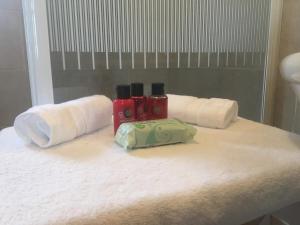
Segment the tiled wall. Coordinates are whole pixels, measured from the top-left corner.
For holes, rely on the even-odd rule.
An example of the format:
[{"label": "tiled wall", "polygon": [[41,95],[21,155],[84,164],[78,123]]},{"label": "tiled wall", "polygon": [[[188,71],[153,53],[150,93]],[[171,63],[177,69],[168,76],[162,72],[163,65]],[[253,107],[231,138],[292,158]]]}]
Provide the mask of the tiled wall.
[{"label": "tiled wall", "polygon": [[[280,61],[286,56],[293,53],[300,52],[300,0],[284,0],[283,16],[282,25],[281,39],[280,50]],[[279,75],[276,96],[275,125],[279,127],[287,130],[291,130],[293,123],[293,117],[295,102],[295,97],[291,89],[287,83]],[[298,110],[295,127],[295,131],[300,134],[300,104],[299,104]]]},{"label": "tiled wall", "polygon": [[22,15],[21,0],[0,0],[0,129],[9,126],[11,126],[16,115],[25,110],[31,106],[31,102],[29,81],[27,67],[24,33],[24,29]]},{"label": "tiled wall", "polygon": [[[283,16],[282,25],[281,37],[280,52],[280,61],[286,56],[300,51],[300,0],[284,0]],[[276,96],[275,121],[275,125],[279,127],[287,130],[291,130],[293,123],[293,117],[295,102],[295,97],[291,89],[285,81],[279,75]],[[291,225],[298,225],[300,220],[299,212],[300,210],[300,203],[298,203],[280,211],[274,214],[279,216],[287,221]],[[298,110],[295,127],[295,131],[300,134],[300,104],[298,104]]]}]

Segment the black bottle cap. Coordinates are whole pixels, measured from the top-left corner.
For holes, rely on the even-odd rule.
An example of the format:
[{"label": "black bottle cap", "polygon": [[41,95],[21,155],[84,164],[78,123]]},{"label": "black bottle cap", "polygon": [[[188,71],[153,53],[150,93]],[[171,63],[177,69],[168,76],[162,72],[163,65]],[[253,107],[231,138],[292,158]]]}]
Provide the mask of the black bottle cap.
[{"label": "black bottle cap", "polygon": [[143,83],[132,83],[131,86],[131,96],[143,96],[144,94],[144,87]]},{"label": "black bottle cap", "polygon": [[116,90],[117,94],[117,98],[120,99],[127,99],[131,97],[130,94],[130,86],[128,85],[117,85]]},{"label": "black bottle cap", "polygon": [[155,96],[159,95],[163,95],[165,94],[164,89],[164,83],[152,83],[152,95],[157,95]]}]

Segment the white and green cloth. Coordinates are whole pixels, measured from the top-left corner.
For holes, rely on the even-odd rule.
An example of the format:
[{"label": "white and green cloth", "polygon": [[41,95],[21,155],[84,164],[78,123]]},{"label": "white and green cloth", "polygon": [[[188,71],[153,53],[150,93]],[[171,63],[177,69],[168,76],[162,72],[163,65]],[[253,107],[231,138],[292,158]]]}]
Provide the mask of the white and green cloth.
[{"label": "white and green cloth", "polygon": [[122,124],[119,128],[116,134],[115,139],[118,144],[127,149],[141,148],[146,147],[158,146],[170,144],[181,143],[186,142],[193,139],[193,138],[196,133],[196,129],[189,125],[176,119],[164,119],[160,120],[155,120],[139,122],[127,123]]}]

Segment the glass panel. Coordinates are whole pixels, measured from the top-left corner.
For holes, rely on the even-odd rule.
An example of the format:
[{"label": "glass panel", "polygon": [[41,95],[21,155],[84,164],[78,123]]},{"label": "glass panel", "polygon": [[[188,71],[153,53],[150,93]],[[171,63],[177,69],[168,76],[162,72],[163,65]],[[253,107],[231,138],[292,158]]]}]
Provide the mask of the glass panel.
[{"label": "glass panel", "polygon": [[146,94],[150,94],[150,82],[165,82],[167,93],[191,95],[208,98],[215,97],[235,99],[239,102],[241,116],[258,121],[261,113],[266,50],[269,24],[270,0],[47,0],[47,6],[55,103],[59,103],[67,100],[98,93],[114,98],[115,93],[114,89],[117,84],[135,82],[144,82],[146,86]]}]

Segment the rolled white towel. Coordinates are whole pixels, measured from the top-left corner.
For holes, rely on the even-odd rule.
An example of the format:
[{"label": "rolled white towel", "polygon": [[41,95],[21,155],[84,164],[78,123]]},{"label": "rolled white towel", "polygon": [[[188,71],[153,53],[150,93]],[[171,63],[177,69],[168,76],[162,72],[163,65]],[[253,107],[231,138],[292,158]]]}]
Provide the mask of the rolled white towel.
[{"label": "rolled white towel", "polygon": [[104,96],[96,95],[94,96],[86,97],[59,104],[51,104],[33,107],[16,117],[14,124],[14,127],[18,135],[28,143],[32,142],[43,148],[48,147],[71,140],[81,135],[89,133],[111,124],[112,110],[112,101]]},{"label": "rolled white towel", "polygon": [[[177,97],[173,95],[168,101],[171,108],[169,106],[169,117],[177,118],[188,123],[195,124],[199,126],[207,127],[212,128],[218,128],[222,129],[228,127],[230,123],[236,120],[238,115],[238,105],[236,101],[225,99],[213,98],[209,99],[201,98],[197,98],[193,97],[188,100],[186,100],[190,97],[185,95],[183,99],[181,95]],[[180,102],[184,101],[185,103]]]},{"label": "rolled white towel", "polygon": [[189,105],[194,102],[199,98],[191,96],[177,95],[169,94],[167,95],[168,99],[168,117],[173,118],[177,118],[183,120],[186,114],[186,110]]}]

